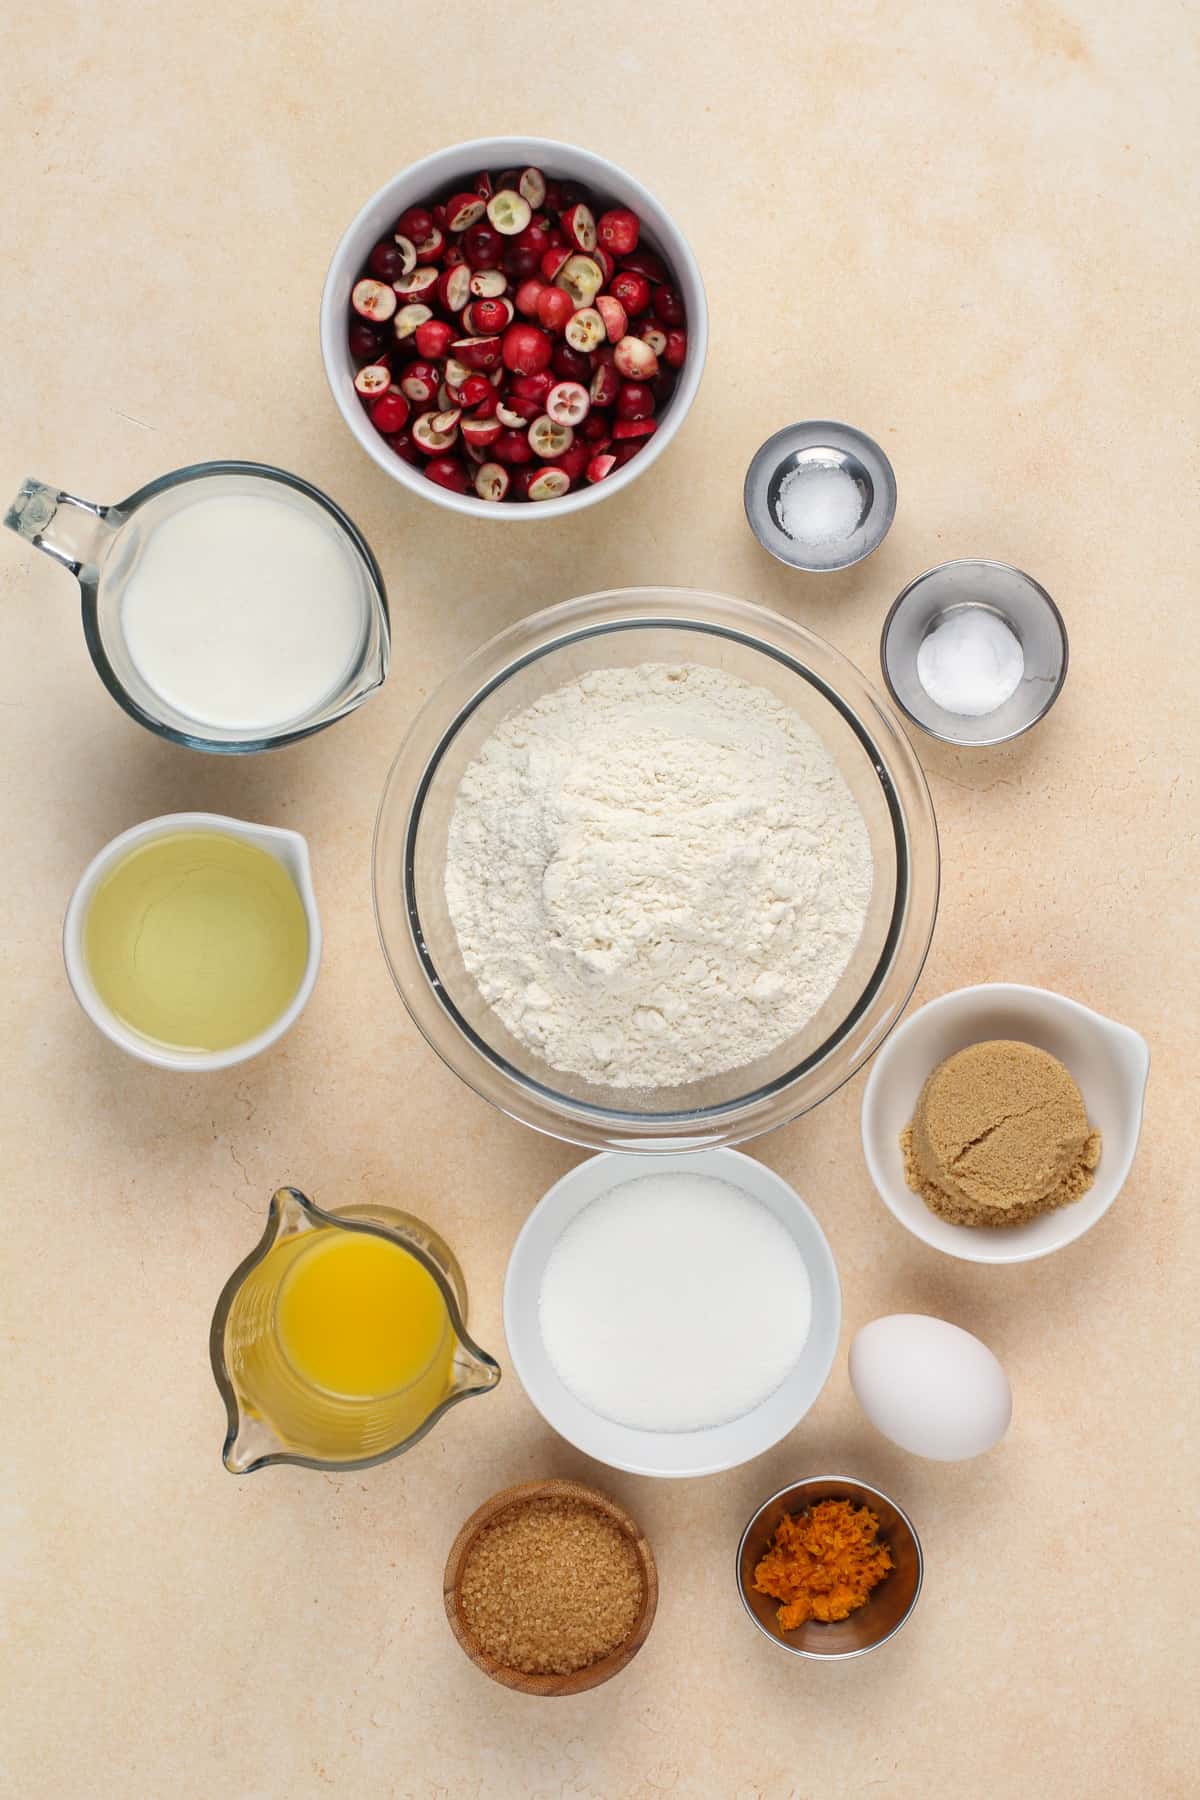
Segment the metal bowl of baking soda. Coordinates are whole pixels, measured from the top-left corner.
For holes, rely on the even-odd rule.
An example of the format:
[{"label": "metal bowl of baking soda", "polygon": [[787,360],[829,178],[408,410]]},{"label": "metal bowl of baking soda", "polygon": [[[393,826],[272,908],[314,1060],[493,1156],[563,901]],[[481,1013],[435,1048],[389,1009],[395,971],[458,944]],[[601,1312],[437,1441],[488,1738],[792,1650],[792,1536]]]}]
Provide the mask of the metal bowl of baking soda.
[{"label": "metal bowl of baking soda", "polygon": [[935,819],[921,768],[892,707],[829,643],[778,615],[736,599],[681,589],[639,588],[578,598],[525,619],[470,656],[427,701],[395,758],[380,805],[373,850],[374,905],[384,956],[405,1005],[432,1047],[468,1085],[507,1114],[545,1133],[591,1148],[666,1152],[736,1143],[781,1125],[824,1100],[873,1054],[902,1014],[924,963],[935,919],[940,872]]}]

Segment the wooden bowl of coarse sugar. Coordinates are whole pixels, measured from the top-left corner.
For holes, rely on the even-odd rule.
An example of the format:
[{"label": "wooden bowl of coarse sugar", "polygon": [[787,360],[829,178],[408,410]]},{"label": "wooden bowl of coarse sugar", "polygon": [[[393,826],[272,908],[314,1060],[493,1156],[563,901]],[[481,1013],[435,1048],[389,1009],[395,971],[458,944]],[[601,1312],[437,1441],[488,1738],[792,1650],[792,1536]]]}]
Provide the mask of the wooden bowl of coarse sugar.
[{"label": "wooden bowl of coarse sugar", "polygon": [[451,1629],[470,1660],[493,1680],[518,1692],[545,1697],[577,1694],[601,1685],[626,1667],[645,1641],[654,1620],[659,1586],[651,1547],[630,1515],[608,1495],[572,1480],[550,1479],[514,1485],[493,1495],[464,1523],[450,1550],[444,1577],[444,1602]]}]

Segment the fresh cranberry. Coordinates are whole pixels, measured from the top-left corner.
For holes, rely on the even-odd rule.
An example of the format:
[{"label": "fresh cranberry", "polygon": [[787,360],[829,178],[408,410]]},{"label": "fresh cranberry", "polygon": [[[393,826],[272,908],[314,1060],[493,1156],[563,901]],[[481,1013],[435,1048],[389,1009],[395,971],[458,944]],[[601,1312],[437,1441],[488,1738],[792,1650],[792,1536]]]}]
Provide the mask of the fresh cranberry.
[{"label": "fresh cranberry", "polygon": [[680,369],[686,359],[687,347],[687,334],[683,329],[671,328],[666,332],[666,343],[663,355],[668,366],[675,370]]},{"label": "fresh cranberry", "polygon": [[667,286],[659,286],[654,290],[653,301],[655,315],[665,325],[678,328],[684,324],[685,314],[682,300],[675,290]]},{"label": "fresh cranberry", "polygon": [[406,430],[398,434],[389,436],[385,440],[389,446],[400,459],[412,466],[425,461],[416,446],[410,432]]},{"label": "fresh cranberry", "polygon": [[495,391],[486,376],[481,373],[471,373],[458,390],[458,401],[466,408],[473,409],[492,402],[490,410],[494,411]]},{"label": "fresh cranberry", "polygon": [[510,280],[515,283],[521,283],[538,274],[540,269],[540,251],[511,242],[504,252],[502,265]]},{"label": "fresh cranberry", "polygon": [[446,356],[455,337],[455,329],[449,324],[439,319],[429,319],[418,325],[414,334],[418,353],[423,359],[436,360]]},{"label": "fresh cranberry", "polygon": [[416,247],[429,238],[435,229],[435,223],[431,211],[422,207],[415,206],[407,209],[396,222],[395,233],[407,237]]},{"label": "fresh cranberry", "polygon": [[650,384],[658,407],[663,407],[670,400],[677,383],[676,371],[665,365],[660,365],[659,371]]},{"label": "fresh cranberry", "polygon": [[629,317],[634,318],[647,310],[651,302],[652,292],[650,283],[644,275],[624,269],[614,277],[610,285],[610,292],[621,304]]},{"label": "fresh cranberry", "polygon": [[621,442],[614,444],[611,454],[616,467],[622,467],[626,464],[644,447],[645,439]]},{"label": "fresh cranberry", "polygon": [[547,330],[557,333],[561,332],[569,321],[575,309],[574,304],[568,294],[560,288],[544,286],[538,301],[537,314],[539,321]]},{"label": "fresh cranberry", "polygon": [[611,423],[606,412],[594,410],[589,413],[578,429],[584,439],[593,446],[603,439],[607,441],[611,436]]},{"label": "fresh cranberry", "polygon": [[364,319],[354,318],[349,329],[348,340],[351,356],[356,363],[366,363],[378,360],[387,342],[384,334]]},{"label": "fresh cranberry", "polygon": [[533,374],[546,368],[551,360],[552,343],[545,333],[528,323],[512,323],[505,332],[502,341],[502,355],[505,366],[515,374],[524,375]]},{"label": "fresh cranberry", "polygon": [[391,435],[402,432],[408,421],[410,408],[407,400],[403,393],[397,390],[388,390],[368,408],[372,424],[384,435]]},{"label": "fresh cranberry", "polygon": [[467,492],[470,486],[466,472],[458,459],[447,456],[438,456],[427,461],[424,472],[427,479],[451,491],[462,494]]},{"label": "fresh cranberry", "polygon": [[637,247],[640,227],[637,215],[627,208],[616,208],[602,213],[597,222],[597,234],[600,245],[614,256],[622,257],[630,255]]},{"label": "fresh cranberry", "polygon": [[640,246],[633,254],[624,259],[624,268],[642,275],[652,283],[664,283],[669,279],[668,272],[661,259],[653,252]]},{"label": "fresh cranberry", "polygon": [[506,429],[491,447],[491,455],[498,462],[508,465],[518,465],[528,463],[533,460],[534,453],[525,430]]},{"label": "fresh cranberry", "polygon": [[553,376],[545,369],[531,374],[517,375],[511,382],[510,387],[512,395],[526,399],[532,399],[543,402],[554,382]]},{"label": "fresh cranberry", "polygon": [[593,373],[593,367],[590,356],[581,352],[563,341],[554,344],[551,360],[552,369],[561,379],[579,382],[586,386],[590,384]]},{"label": "fresh cranberry", "polygon": [[522,281],[518,287],[514,296],[515,309],[524,317],[535,319],[539,317],[539,306],[542,296],[557,291],[548,288],[542,280],[534,276]]},{"label": "fresh cranberry", "polygon": [[655,394],[649,384],[629,380],[623,384],[617,398],[615,407],[616,417],[621,420],[641,420],[653,416],[656,406]]},{"label": "fresh cranberry", "polygon": [[468,262],[473,269],[495,268],[500,266],[505,246],[503,237],[489,222],[481,221],[467,230],[462,239],[462,246]]},{"label": "fresh cranberry", "polygon": [[552,465],[564,471],[573,483],[581,477],[594,452],[590,443],[578,437],[566,450],[552,460]]}]

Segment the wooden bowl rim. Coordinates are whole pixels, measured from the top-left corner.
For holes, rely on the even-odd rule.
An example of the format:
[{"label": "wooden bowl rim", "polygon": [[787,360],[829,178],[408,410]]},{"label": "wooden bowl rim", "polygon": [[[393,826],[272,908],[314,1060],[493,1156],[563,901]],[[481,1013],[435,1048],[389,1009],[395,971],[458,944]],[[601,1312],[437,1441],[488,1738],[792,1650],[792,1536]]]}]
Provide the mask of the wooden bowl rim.
[{"label": "wooden bowl rim", "polygon": [[[470,1660],[490,1678],[515,1691],[535,1696],[554,1697],[576,1694],[601,1685],[627,1666],[645,1641],[655,1618],[658,1595],[657,1568],[651,1547],[637,1523],[623,1506],[609,1495],[585,1484],[560,1477],[523,1482],[501,1490],[482,1503],[463,1524],[452,1544],[445,1567],[443,1593],[446,1615],[454,1636]],[[643,1592],[640,1608],[628,1636],[610,1652],[584,1668],[563,1674],[540,1674],[512,1669],[485,1652],[462,1617],[459,1606],[459,1585],[468,1553],[482,1530],[502,1513],[517,1505],[539,1499],[565,1499],[580,1502],[610,1518],[633,1544],[642,1574]]]}]

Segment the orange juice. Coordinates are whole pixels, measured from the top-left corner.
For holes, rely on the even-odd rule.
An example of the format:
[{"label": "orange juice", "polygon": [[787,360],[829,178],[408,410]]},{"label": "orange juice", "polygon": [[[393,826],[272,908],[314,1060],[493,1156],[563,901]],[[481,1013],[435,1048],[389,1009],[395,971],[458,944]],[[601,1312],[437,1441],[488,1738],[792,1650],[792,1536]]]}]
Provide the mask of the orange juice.
[{"label": "orange juice", "polygon": [[303,1242],[278,1287],[275,1320],[280,1347],[295,1373],[308,1386],[349,1401],[378,1399],[399,1393],[419,1381],[423,1388],[448,1387],[455,1341],[442,1291],[422,1263],[396,1243],[366,1233],[321,1231]]}]

